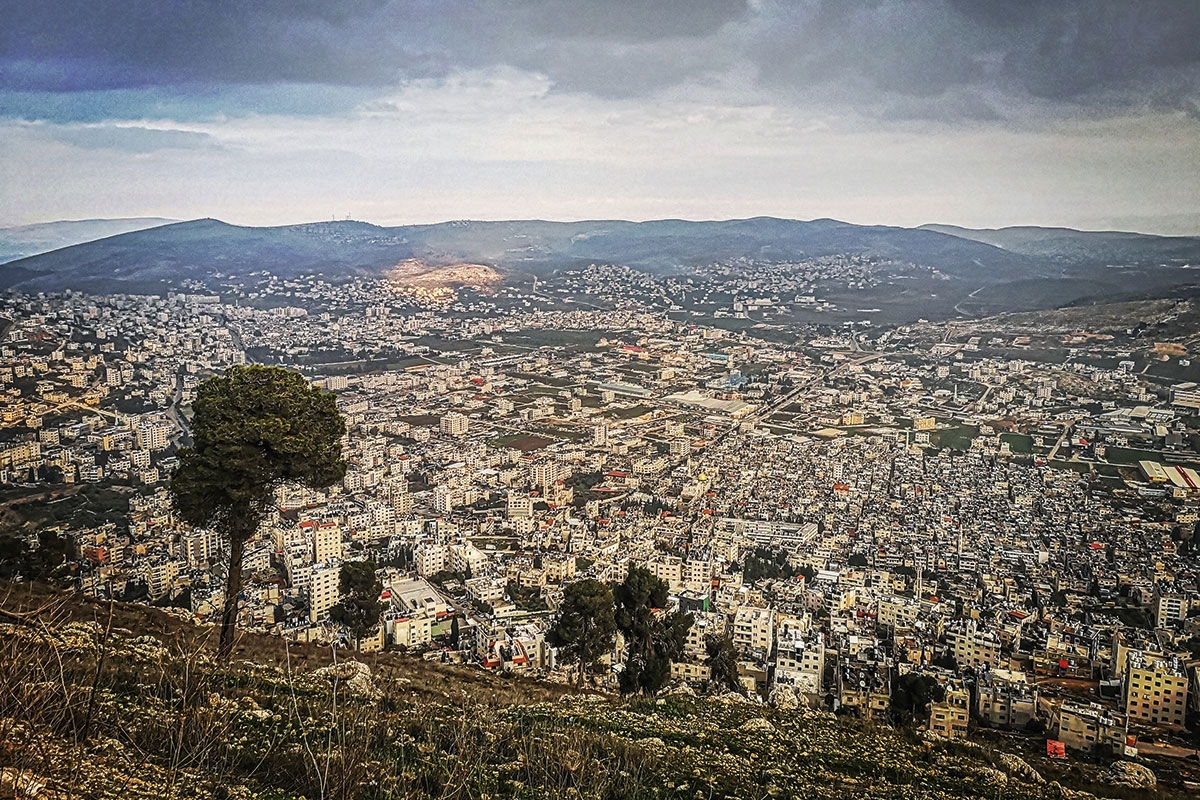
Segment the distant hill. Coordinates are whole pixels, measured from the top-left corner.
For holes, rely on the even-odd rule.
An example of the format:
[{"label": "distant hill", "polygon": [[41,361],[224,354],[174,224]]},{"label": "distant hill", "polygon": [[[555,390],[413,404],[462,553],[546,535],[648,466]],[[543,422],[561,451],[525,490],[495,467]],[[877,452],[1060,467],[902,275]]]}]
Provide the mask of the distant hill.
[{"label": "distant hill", "polygon": [[160,291],[188,278],[204,281],[213,276],[264,271],[283,276],[319,273],[332,278],[381,273],[413,257],[434,266],[473,262],[508,272],[546,273],[556,269],[593,263],[613,263],[659,272],[735,258],[784,261],[839,254],[858,255],[917,263],[991,282],[1000,276],[1027,277],[1037,274],[1037,262],[990,245],[932,231],[848,224],[832,220],[802,221],[760,218],[716,222],[665,220],[648,222],[598,221],[568,223],[537,221],[463,222],[384,228],[360,222],[327,222],[268,228],[240,227],[209,219],[179,223],[106,238],[15,261],[0,268],[0,286],[50,290],[72,289]]},{"label": "distant hill", "polygon": [[[412,248],[404,239],[372,225],[354,222],[328,222],[273,228],[240,227],[211,219],[202,219],[134,232],[76,245],[0,266],[0,285],[56,290],[75,289],[90,291],[162,291],[177,287],[186,279],[205,281],[216,275],[242,275],[262,271],[285,276],[318,273],[336,277],[367,273],[376,274],[412,255]],[[21,270],[25,274],[7,275],[7,270]]]},{"label": "distant hill", "polygon": [[992,229],[968,229],[955,226],[933,224],[920,228],[992,245],[1010,252],[1062,264],[1131,267],[1159,266],[1176,267],[1188,265],[1200,267],[1200,237],[1163,236],[1113,231],[1079,231],[1074,229],[1027,226]]},{"label": "distant hill", "polygon": [[1042,228],[975,230],[935,224],[914,229],[856,225],[829,219],[805,221],[761,217],[726,221],[458,221],[427,225],[381,227],[362,222],[338,221],[276,227],[240,227],[209,218],[162,225],[77,244],[0,265],[0,289],[162,293],[192,280],[211,287],[232,276],[245,281],[252,273],[289,277],[319,274],[332,282],[352,276],[382,276],[402,265],[432,270],[472,264],[477,271],[495,271],[488,284],[597,263],[622,265],[652,273],[673,274],[738,259],[777,263],[843,255],[916,265],[930,271],[910,275],[903,285],[889,282],[834,298],[847,308],[884,308],[880,319],[898,320],[980,314],[1200,293],[1190,266],[1200,266],[1200,238]]},{"label": "distant hill", "polygon": [[0,228],[0,263],[55,250],[80,243],[168,224],[176,220],[153,217],[138,218],[98,219],[53,222],[14,227]]}]

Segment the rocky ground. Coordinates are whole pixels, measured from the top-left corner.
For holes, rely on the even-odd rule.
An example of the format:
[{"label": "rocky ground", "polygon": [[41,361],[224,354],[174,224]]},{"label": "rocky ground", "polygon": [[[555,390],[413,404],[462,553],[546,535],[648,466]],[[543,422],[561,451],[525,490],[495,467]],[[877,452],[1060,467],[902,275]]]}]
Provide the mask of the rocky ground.
[{"label": "rocky ground", "polygon": [[[947,741],[800,709],[786,696],[776,695],[774,707],[733,696],[702,698],[683,690],[655,698],[627,700],[583,694],[543,694],[523,682],[488,679],[514,687],[507,695],[487,692],[488,683],[457,682],[457,671],[433,690],[425,686],[429,664],[406,672],[400,662],[334,659],[310,666],[283,649],[281,660],[216,666],[204,644],[112,626],[101,619],[59,619],[53,624],[14,616],[0,627],[0,797],[243,798],[701,798],[1087,798],[1093,795],[1045,778],[1026,759],[986,747]],[[1088,772],[1087,788],[1114,797],[1169,797],[1138,764]]]}]

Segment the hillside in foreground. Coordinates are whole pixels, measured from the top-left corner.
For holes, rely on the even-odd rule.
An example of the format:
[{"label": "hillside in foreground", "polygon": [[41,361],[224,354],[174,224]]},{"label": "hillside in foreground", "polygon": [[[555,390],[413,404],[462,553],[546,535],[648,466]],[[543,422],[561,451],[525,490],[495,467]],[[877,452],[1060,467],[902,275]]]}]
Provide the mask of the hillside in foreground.
[{"label": "hillside in foreground", "polygon": [[983,798],[1090,798],[1080,785],[1112,797],[1173,796],[1102,784],[1099,769],[1075,767],[1044,777],[1020,758],[975,745],[939,741],[817,712],[769,707],[737,698],[698,698],[686,693],[630,700],[570,693],[557,686],[446,668],[387,653],[333,662],[330,651],[264,637],[243,636],[239,662],[224,668],[212,663],[208,630],[145,606],[103,605],[68,596],[24,598],[9,588],[0,612],[0,797],[245,798],[634,798]]}]

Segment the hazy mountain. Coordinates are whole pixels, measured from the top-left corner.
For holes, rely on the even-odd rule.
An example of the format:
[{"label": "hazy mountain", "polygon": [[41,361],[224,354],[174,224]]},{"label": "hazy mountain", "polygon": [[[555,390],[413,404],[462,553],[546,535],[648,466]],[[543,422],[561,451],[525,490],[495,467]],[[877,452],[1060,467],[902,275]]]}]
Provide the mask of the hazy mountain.
[{"label": "hazy mountain", "polygon": [[433,266],[467,263],[494,268],[509,279],[595,263],[610,263],[666,274],[738,258],[779,263],[842,254],[918,265],[931,271],[912,273],[901,284],[887,281],[866,289],[836,293],[835,301],[847,308],[879,308],[896,320],[966,315],[1165,296],[1195,289],[1187,264],[1200,264],[1200,239],[1042,228],[1009,228],[987,232],[937,225],[914,229],[855,225],[828,219],[809,221],[757,218],[741,220],[694,222],[681,220],[550,222],[546,221],[458,222],[385,228],[361,222],[339,221],[266,228],[240,227],[209,219],[164,225],[83,243],[0,265],[0,288],[160,293],[193,280],[212,287],[223,277],[267,273],[285,277],[318,273],[333,281],[355,275],[378,275],[410,259]]},{"label": "hazy mountain", "polygon": [[955,226],[931,224],[921,228],[988,244],[1015,253],[1064,264],[1106,266],[1200,266],[1200,237],[1162,236],[1114,231],[1080,231],[1072,229],[1024,226],[995,229],[968,229]]},{"label": "hazy mountain", "polygon": [[14,227],[0,228],[0,263],[55,250],[77,244],[129,232],[142,230],[168,224],[175,220],[152,217],[137,218],[101,219],[53,222]]},{"label": "hazy mountain", "polygon": [[81,244],[16,261],[0,267],[0,285],[26,288],[157,291],[178,285],[181,280],[264,271],[284,275],[320,273],[333,278],[354,274],[377,274],[408,258],[417,258],[433,264],[465,262],[486,264],[507,272],[541,272],[595,262],[620,264],[652,271],[666,271],[738,257],[782,261],[838,254],[862,255],[916,263],[987,282],[1039,274],[1038,261],[986,244],[927,230],[853,225],[832,220],[803,221],[760,218],[715,222],[664,220],[648,222],[594,221],[568,223],[537,221],[487,222],[451,222],[432,225],[383,228],[359,222],[327,222],[268,228],[239,227],[209,219],[167,225]]}]

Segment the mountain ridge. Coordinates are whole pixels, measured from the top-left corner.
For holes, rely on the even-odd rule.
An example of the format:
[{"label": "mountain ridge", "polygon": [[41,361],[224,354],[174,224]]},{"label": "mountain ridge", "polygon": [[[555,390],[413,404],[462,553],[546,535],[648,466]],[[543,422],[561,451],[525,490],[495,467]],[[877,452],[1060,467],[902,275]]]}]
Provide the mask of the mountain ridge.
[{"label": "mountain ridge", "polygon": [[1200,236],[1165,236],[1113,230],[1087,231],[1059,227],[1017,226],[989,229],[974,229],[942,224],[925,224],[918,229],[931,230],[992,245],[1016,253],[1071,264],[1102,260],[1130,265],[1143,265],[1185,261],[1194,265],[1200,252]]},{"label": "mountain ridge", "polygon": [[16,226],[0,227],[0,264],[77,244],[172,223],[179,221],[160,217],[128,217],[124,218],[100,218],[76,220],[60,220]]},{"label": "mountain ridge", "polygon": [[[875,265],[899,264],[919,266],[926,295],[1001,299],[980,306],[990,311],[1005,310],[1011,296],[1013,309],[1049,308],[1076,302],[1165,296],[1192,284],[1192,274],[1183,268],[1200,264],[1200,238],[1029,227],[979,230],[932,224],[914,228],[849,223],[827,218],[804,220],[761,216],[726,220],[589,220],[569,222],[546,220],[468,220],[386,227],[358,220],[322,221],[266,227],[233,225],[213,217],[170,223],[76,244],[0,265],[0,290],[162,293],[184,285],[215,287],[235,276],[266,273],[287,279],[316,274],[327,280],[381,277],[403,262],[418,261],[433,268],[469,263],[493,268],[511,282],[593,264],[615,264],[658,275],[698,274],[714,264],[746,261],[803,265],[827,257],[859,257]],[[954,301],[938,314],[961,315],[974,307]],[[888,299],[876,292],[863,307],[875,307]]]}]

